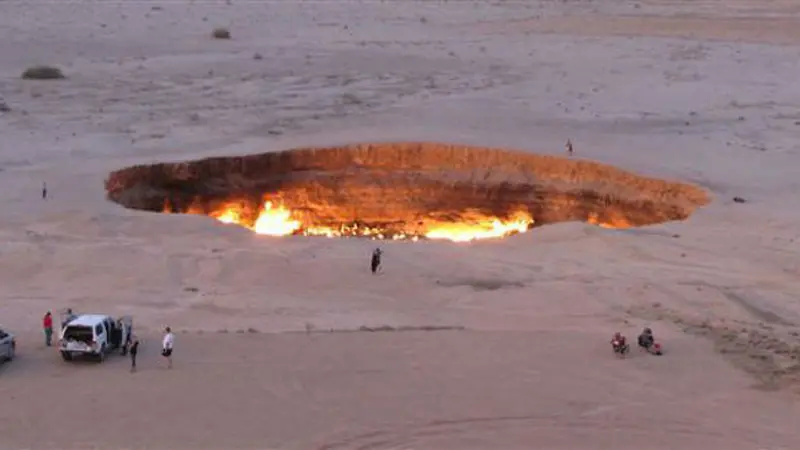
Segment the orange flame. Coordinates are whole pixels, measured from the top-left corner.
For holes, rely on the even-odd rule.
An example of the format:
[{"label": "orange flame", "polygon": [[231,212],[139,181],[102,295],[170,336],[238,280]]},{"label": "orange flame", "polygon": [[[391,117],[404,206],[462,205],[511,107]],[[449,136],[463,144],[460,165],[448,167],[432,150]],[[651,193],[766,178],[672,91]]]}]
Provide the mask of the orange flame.
[{"label": "orange flame", "polygon": [[533,218],[529,214],[522,212],[518,212],[508,221],[503,221],[498,218],[482,218],[468,222],[443,224],[436,226],[425,233],[425,237],[432,239],[439,239],[450,240],[456,242],[465,242],[479,239],[498,238],[507,236],[512,234],[525,232],[533,222]]},{"label": "orange flame", "polygon": [[624,229],[634,227],[626,218],[622,217],[611,217],[609,221],[601,221],[599,218],[597,213],[590,213],[587,219],[587,223],[604,228],[611,229]]},{"label": "orange flame", "polygon": [[[533,222],[533,218],[526,212],[517,212],[508,220],[502,220],[497,217],[486,216],[474,211],[468,211],[462,217],[462,221],[456,223],[437,220],[426,221],[420,230],[402,232],[385,230],[363,226],[357,224],[343,225],[338,228],[310,225],[306,225],[294,215],[292,211],[281,204],[275,204],[271,201],[266,201],[257,215],[248,210],[246,205],[234,202],[228,203],[209,213],[204,213],[199,205],[192,205],[186,212],[190,214],[206,214],[223,223],[240,225],[258,234],[273,236],[284,236],[296,234],[330,237],[353,236],[369,237],[375,239],[411,240],[416,241],[423,237],[430,239],[449,240],[455,242],[465,242],[482,239],[499,238],[513,234],[525,232]],[[165,212],[169,212],[165,205]],[[255,221],[251,220],[256,215]]]},{"label": "orange flame", "polygon": [[280,236],[291,235],[301,228],[301,222],[291,219],[291,212],[282,206],[273,208],[272,202],[266,201],[263,209],[260,213],[252,228],[255,233],[273,236]]}]

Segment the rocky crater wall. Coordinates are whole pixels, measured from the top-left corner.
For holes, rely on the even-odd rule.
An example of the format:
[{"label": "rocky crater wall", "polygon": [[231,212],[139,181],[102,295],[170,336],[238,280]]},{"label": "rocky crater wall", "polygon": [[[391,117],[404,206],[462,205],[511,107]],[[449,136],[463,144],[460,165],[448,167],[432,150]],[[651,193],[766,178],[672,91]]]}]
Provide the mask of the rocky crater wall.
[{"label": "rocky crater wall", "polygon": [[538,225],[569,221],[583,221],[620,227],[639,226],[686,219],[697,209],[710,201],[708,193],[693,185],[641,176],[608,165],[575,159],[538,155],[520,151],[431,143],[375,143],[327,148],[309,148],[234,157],[219,157],[176,163],[162,163],[129,167],[111,173],[106,182],[107,198],[128,208],[158,212],[188,212],[192,208],[209,212],[230,201],[242,202],[255,211],[267,198],[282,203],[306,223],[325,226],[358,222],[371,226],[395,225],[410,227],[432,218],[455,222],[464,219],[467,212],[504,218],[520,210],[530,213]]}]

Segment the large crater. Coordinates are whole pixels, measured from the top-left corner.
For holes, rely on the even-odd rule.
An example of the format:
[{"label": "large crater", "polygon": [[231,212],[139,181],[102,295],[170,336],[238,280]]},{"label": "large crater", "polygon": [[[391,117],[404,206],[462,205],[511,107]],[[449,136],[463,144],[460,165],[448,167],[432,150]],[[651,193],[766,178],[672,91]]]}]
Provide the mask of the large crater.
[{"label": "large crater", "polygon": [[710,202],[707,193],[694,185],[644,177],[605,164],[516,151],[431,143],[378,143],[329,148],[310,148],[235,157],[220,157],[184,162],[134,166],[112,172],[105,183],[109,199],[128,208],[167,213],[205,214],[227,223],[236,223],[260,233],[275,235],[298,234],[334,236],[368,236],[380,238],[440,238],[458,240],[504,236],[536,226],[569,221],[581,221],[607,227],[626,228],[687,219],[695,209]]}]

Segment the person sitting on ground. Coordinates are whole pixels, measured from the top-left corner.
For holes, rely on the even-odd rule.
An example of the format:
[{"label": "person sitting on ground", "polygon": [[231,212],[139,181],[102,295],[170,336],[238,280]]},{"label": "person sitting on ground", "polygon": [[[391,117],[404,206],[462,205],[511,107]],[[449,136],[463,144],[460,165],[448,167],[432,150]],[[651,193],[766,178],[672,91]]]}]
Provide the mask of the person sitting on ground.
[{"label": "person sitting on ground", "polygon": [[639,335],[638,340],[638,345],[646,349],[650,349],[654,343],[654,339],[651,328],[644,328],[643,332]]},{"label": "person sitting on ground", "polygon": [[616,346],[623,347],[626,345],[626,337],[622,336],[620,332],[615,332],[613,336],[611,341],[612,345]]}]

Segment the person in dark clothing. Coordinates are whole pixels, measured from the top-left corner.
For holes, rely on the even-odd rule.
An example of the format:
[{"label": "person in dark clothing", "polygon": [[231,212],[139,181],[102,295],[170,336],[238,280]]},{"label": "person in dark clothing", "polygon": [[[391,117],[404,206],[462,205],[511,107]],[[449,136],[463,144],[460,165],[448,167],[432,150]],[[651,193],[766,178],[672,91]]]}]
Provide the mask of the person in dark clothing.
[{"label": "person in dark clothing", "polygon": [[380,248],[376,248],[373,252],[372,254],[371,261],[371,271],[374,275],[377,272],[381,264],[381,258],[382,252]]},{"label": "person in dark clothing", "polygon": [[47,197],[47,187],[46,183],[43,183],[42,188],[42,199],[46,199]]},{"label": "person in dark clothing", "polygon": [[638,345],[643,348],[648,350],[654,345],[654,339],[651,328],[645,328],[638,338]]},{"label": "person in dark clothing", "polygon": [[135,373],[136,369],[136,360],[138,352],[139,342],[138,338],[135,336],[133,336],[128,347],[128,352],[130,356],[131,362],[131,366],[130,371]]},{"label": "person in dark clothing", "polygon": [[63,318],[62,317],[61,328],[65,328],[68,323],[73,320],[77,317],[73,312],[71,308],[68,308]]}]

